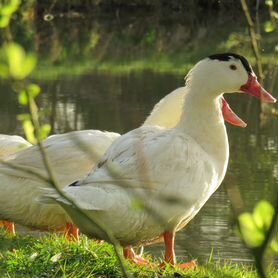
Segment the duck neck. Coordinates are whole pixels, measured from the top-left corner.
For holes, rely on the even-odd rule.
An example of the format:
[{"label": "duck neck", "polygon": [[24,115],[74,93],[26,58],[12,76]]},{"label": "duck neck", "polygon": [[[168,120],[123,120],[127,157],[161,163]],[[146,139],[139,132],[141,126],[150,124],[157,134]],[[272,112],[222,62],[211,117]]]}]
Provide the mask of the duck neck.
[{"label": "duck neck", "polygon": [[177,126],[177,129],[192,137],[215,162],[220,180],[222,180],[225,174],[227,166],[229,154],[229,148],[227,135],[220,105],[220,96],[208,98],[208,94],[204,97],[201,97],[205,95],[199,92],[202,88],[195,92],[194,89],[189,87],[185,98],[182,115],[180,121]]}]

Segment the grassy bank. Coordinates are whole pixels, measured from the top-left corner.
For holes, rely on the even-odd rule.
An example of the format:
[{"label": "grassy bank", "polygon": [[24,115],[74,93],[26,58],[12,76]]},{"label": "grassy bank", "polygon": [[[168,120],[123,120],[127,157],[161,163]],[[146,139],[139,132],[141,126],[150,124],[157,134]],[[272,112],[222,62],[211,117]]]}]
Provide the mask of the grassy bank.
[{"label": "grassy bank", "polygon": [[[83,235],[79,243],[68,242],[61,237],[53,234],[44,236],[40,238],[36,238],[28,236],[17,236],[11,239],[0,232],[0,277],[100,277],[122,277],[121,271],[113,249],[111,245],[104,243],[100,244],[88,239]],[[163,271],[155,266],[160,263],[158,259],[155,260],[147,255],[152,261],[155,267],[149,268],[138,267],[127,263],[126,267],[131,277],[199,277],[197,278],[218,277],[253,278],[257,277],[255,270],[250,266],[238,265],[233,263],[223,262],[212,262],[201,265],[195,270],[189,271],[180,271],[169,266]],[[271,270],[270,278],[278,278],[278,272]]]}]

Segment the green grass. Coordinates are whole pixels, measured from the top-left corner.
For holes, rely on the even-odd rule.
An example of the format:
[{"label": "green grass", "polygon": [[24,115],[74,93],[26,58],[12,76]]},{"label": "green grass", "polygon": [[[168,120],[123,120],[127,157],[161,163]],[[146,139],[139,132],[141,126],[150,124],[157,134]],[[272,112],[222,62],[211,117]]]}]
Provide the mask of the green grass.
[{"label": "green grass", "polygon": [[114,60],[98,62],[99,61],[92,61],[87,59],[86,61],[77,63],[66,63],[62,65],[55,66],[51,66],[46,63],[48,62],[41,63],[37,68],[32,74],[32,79],[40,79],[49,80],[57,78],[61,76],[68,76],[77,77],[80,75],[93,71],[110,74],[117,75],[124,75],[128,74],[132,72],[142,72],[148,70],[158,73],[168,73],[185,75],[193,65],[193,63],[187,62],[176,64],[170,61],[165,59],[156,60],[153,58],[149,59],[139,59],[132,61],[120,61]]},{"label": "green grass", "polygon": [[[66,241],[62,237],[52,234],[37,238],[26,236],[7,237],[3,232],[0,232],[0,277],[70,277],[74,278],[83,277],[122,277],[121,269],[116,257],[112,246],[106,243],[101,244],[82,236],[79,243]],[[200,265],[196,270],[186,271],[181,271],[168,266],[163,270],[157,267],[159,264],[159,259],[154,259],[147,255],[155,266],[147,268],[138,267],[126,262],[127,270],[131,277],[194,277],[203,278],[212,277],[216,278],[221,277],[250,278],[257,277],[256,272],[252,266],[240,265],[224,262],[211,262],[204,265]],[[274,278],[278,278],[278,273],[272,270],[270,277]]]},{"label": "green grass", "polygon": [[[206,47],[203,47],[202,42],[195,38],[194,43],[195,47],[186,44],[181,46],[174,44],[170,46],[164,41],[165,51],[158,51],[155,41],[149,45],[141,41],[140,47],[131,40],[133,39],[127,36],[126,41],[119,41],[117,35],[112,34],[109,43],[104,39],[100,44],[99,48],[104,49],[101,53],[94,49],[88,50],[90,41],[87,41],[87,45],[79,45],[75,42],[82,51],[76,55],[71,54],[72,49],[67,45],[61,43],[60,47],[64,50],[65,56],[60,57],[60,61],[54,64],[52,55],[44,56],[39,56],[37,69],[30,75],[34,79],[42,79],[46,80],[57,79],[62,76],[74,77],[94,71],[114,75],[126,75],[132,72],[138,73],[148,70],[157,73],[167,73],[184,75],[201,59],[213,53],[230,52],[240,53],[246,57],[253,66],[257,64],[252,50],[249,36],[246,35],[245,29],[241,29],[237,32],[231,32],[220,35],[218,28],[212,36],[205,37]],[[268,35],[264,34],[262,41],[265,50],[261,56],[261,62],[265,68],[273,68],[277,63],[277,50],[274,50],[276,41],[276,37],[272,34]],[[132,55],[126,55],[132,49]],[[105,34],[99,36],[106,38]],[[107,44],[107,48],[103,46]]]}]

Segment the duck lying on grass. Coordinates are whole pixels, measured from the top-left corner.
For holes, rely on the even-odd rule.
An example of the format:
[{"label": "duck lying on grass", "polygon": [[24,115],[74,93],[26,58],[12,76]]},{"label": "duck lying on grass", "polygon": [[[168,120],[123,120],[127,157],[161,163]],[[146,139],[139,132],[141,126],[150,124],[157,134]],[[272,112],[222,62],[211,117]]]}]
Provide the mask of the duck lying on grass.
[{"label": "duck lying on grass", "polygon": [[[18,136],[13,136],[3,135],[0,144],[0,151],[3,150],[2,160],[5,154],[6,163],[0,164],[0,218],[7,220],[2,222],[11,235],[15,233],[14,224],[7,221],[14,221],[23,225],[42,230],[56,231],[63,230],[66,237],[70,239],[78,239],[78,229],[73,225],[65,212],[56,204],[49,206],[39,204],[36,200],[41,194],[40,187],[48,187],[48,183],[33,175],[32,172],[38,173],[47,179],[48,175],[43,162],[39,148],[36,146],[32,146],[22,138]],[[84,178],[89,171],[93,168],[114,140],[120,136],[120,134],[109,132],[105,132],[94,130],[84,130],[58,135],[54,135],[45,140],[44,145],[48,155],[60,188],[62,188],[75,181]],[[185,94],[187,90],[184,86],[177,89],[162,99],[154,108],[149,117],[145,121],[144,125],[156,125],[168,128],[172,128],[176,125],[180,118]],[[246,124],[234,114],[227,103],[224,98],[220,100],[224,117],[228,122],[245,128]],[[14,154],[23,143],[28,149],[19,153]],[[21,172],[19,168],[23,169]]]},{"label": "duck lying on grass", "polygon": [[[181,117],[177,124],[171,128],[154,125],[144,125],[123,135],[113,142],[102,159],[85,178],[64,188],[63,192],[72,202],[57,194],[54,190],[50,190],[42,202],[56,203],[60,204],[83,233],[92,238],[101,239],[111,242],[115,239],[122,245],[125,257],[136,263],[144,265],[149,263],[134,253],[132,247],[149,244],[164,238],[165,246],[165,263],[176,265],[174,246],[175,233],[185,227],[188,223],[198,212],[223,181],[227,169],[229,154],[229,146],[228,139],[221,110],[220,100],[224,92],[230,93],[240,92],[255,96],[266,102],[276,102],[275,98],[265,91],[258,82],[256,76],[247,60],[242,56],[231,53],[211,55],[197,63],[188,74],[186,78],[185,94]],[[185,263],[178,266],[182,268],[194,267],[195,263]],[[168,111],[167,116],[171,117],[175,110]]]}]

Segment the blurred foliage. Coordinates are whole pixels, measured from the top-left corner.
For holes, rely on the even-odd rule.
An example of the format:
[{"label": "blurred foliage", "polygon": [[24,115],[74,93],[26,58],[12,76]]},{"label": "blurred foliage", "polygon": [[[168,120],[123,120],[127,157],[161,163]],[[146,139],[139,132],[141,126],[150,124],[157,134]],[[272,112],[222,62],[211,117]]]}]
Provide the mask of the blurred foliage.
[{"label": "blurred foliage", "polygon": [[33,144],[37,144],[38,140],[41,141],[45,139],[49,135],[52,127],[48,124],[39,125],[36,132],[34,125],[34,121],[39,122],[39,118],[40,114],[38,110],[37,106],[35,102],[35,98],[39,95],[41,91],[40,87],[36,84],[30,84],[27,85],[19,91],[15,91],[19,93],[18,96],[18,101],[21,105],[25,106],[29,106],[31,114],[19,114],[17,118],[22,122],[23,129],[26,137],[29,142]]},{"label": "blurred foliage", "polygon": [[[258,247],[262,245],[265,239],[265,234],[269,229],[273,219],[275,211],[272,205],[268,201],[263,200],[256,204],[255,209],[254,207],[253,213],[246,213],[248,212],[242,213],[239,217],[239,226],[241,235],[243,239],[249,247]],[[271,241],[270,247],[273,251],[278,253],[278,239],[276,238]]]},{"label": "blurred foliage", "polygon": [[34,54],[26,54],[24,50],[20,45],[14,43],[11,43],[4,45],[0,51],[0,76],[4,78],[11,78],[15,80],[22,80],[26,78],[34,69],[36,65],[37,60]]},{"label": "blurred foliage", "polygon": [[[84,12],[99,13],[106,12],[110,13],[119,12],[131,12],[142,11],[146,13],[154,11],[157,13],[162,13],[166,14],[173,11],[179,11],[183,12],[189,10],[194,13],[199,10],[206,11],[212,10],[217,11],[224,11],[228,9],[237,9],[241,7],[239,1],[215,0],[170,0],[172,1],[164,0],[128,0],[130,1],[122,0],[88,0],[84,1],[76,0],[65,0],[63,1],[47,0],[45,1],[38,1],[37,5],[39,12],[52,11],[63,13],[71,11],[78,12]],[[249,0],[248,2],[251,7],[255,8],[257,4],[257,0]],[[277,0],[273,1],[277,3]]]},{"label": "blurred foliage", "polygon": [[37,139],[42,140],[46,138],[49,134],[51,129],[49,124],[45,124],[39,127],[37,131],[34,126],[34,121],[38,122],[39,114],[37,106],[35,102],[35,98],[40,94],[40,88],[38,85],[27,82],[26,78],[31,74],[35,67],[37,62],[37,59],[35,55],[31,53],[26,53],[24,49],[19,45],[15,43],[11,42],[4,45],[0,50],[0,75],[2,78],[11,79],[12,81],[12,86],[15,92],[18,93],[18,101],[21,105],[29,107],[31,113],[33,110],[33,114],[22,114],[18,115],[18,119],[22,122],[23,129],[26,137],[29,142],[33,144],[37,144]]},{"label": "blurred foliage", "polygon": [[275,11],[273,7],[274,5],[273,0],[265,0],[265,3],[268,8],[269,12],[270,20],[266,21],[264,24],[264,29],[267,33],[275,31],[277,26],[278,16],[278,12]]},{"label": "blurred foliage", "polygon": [[6,28],[9,24],[12,16],[17,10],[18,9],[21,2],[20,0],[7,0],[9,1],[4,1],[0,3],[0,28]]}]

